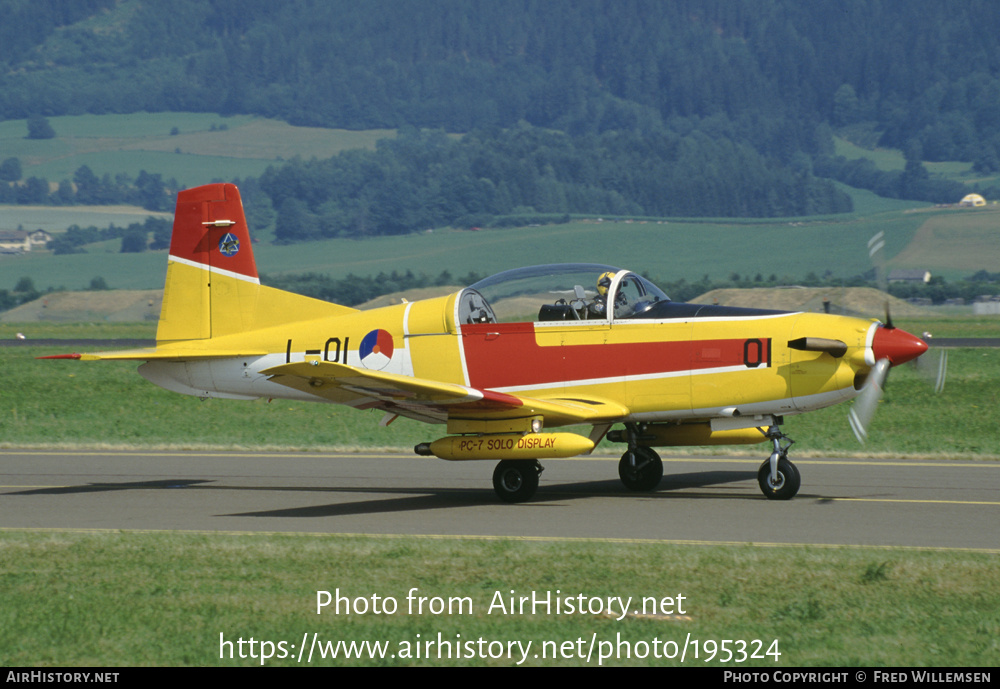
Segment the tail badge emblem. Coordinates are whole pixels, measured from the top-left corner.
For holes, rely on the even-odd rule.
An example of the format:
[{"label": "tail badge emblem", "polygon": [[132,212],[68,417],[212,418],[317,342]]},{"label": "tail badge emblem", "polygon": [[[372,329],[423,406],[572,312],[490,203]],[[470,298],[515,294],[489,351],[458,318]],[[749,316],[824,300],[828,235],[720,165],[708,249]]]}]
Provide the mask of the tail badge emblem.
[{"label": "tail badge emblem", "polygon": [[227,233],[219,240],[219,252],[226,256],[230,257],[239,252],[239,239],[231,233]]}]

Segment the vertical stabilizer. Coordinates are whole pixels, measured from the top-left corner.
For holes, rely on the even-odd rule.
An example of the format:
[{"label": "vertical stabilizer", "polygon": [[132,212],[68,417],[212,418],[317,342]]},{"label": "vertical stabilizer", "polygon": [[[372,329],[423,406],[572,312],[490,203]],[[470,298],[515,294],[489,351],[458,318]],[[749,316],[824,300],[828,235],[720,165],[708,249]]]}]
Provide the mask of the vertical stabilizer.
[{"label": "vertical stabilizer", "polygon": [[186,340],[206,339],[242,331],[252,327],[260,285],[239,191],[235,185],[219,183],[186,190],[178,194],[168,262],[163,302],[157,333],[158,343]]}]

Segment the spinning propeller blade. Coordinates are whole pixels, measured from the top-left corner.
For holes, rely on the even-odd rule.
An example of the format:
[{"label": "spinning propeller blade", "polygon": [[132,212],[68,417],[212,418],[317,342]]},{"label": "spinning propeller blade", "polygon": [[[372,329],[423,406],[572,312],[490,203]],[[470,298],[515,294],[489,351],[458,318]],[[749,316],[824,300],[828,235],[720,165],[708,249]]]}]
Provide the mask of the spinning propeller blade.
[{"label": "spinning propeller blade", "polygon": [[852,406],[848,414],[849,421],[853,432],[860,443],[864,444],[868,436],[868,428],[874,416],[878,404],[883,394],[884,384],[890,365],[889,359],[879,359],[872,368],[864,387]]},{"label": "spinning propeller blade", "polygon": [[[884,390],[890,367],[910,361],[925,371],[929,366],[920,364],[919,358],[926,352],[928,347],[925,341],[895,327],[892,320],[889,300],[885,253],[885,233],[880,231],[870,238],[868,243],[869,257],[872,263],[878,288],[885,296],[885,321],[874,334],[871,351],[866,357],[867,361],[876,361],[870,370],[865,384],[848,413],[851,428],[860,443],[864,444],[868,437],[868,430]],[[942,392],[947,366],[947,354],[942,351],[936,367],[935,392]]]},{"label": "spinning propeller blade", "polygon": [[879,326],[873,337],[871,355],[876,362],[871,368],[866,382],[849,413],[849,419],[852,430],[859,441],[864,444],[868,436],[868,429],[884,390],[886,380],[890,367],[917,359],[928,349],[927,344],[921,339],[909,333],[891,326]]},{"label": "spinning propeller blade", "polygon": [[912,361],[920,377],[933,387],[935,393],[939,394],[943,391],[945,384],[947,372],[948,358],[948,353],[946,349],[937,349],[934,354],[928,354]]}]

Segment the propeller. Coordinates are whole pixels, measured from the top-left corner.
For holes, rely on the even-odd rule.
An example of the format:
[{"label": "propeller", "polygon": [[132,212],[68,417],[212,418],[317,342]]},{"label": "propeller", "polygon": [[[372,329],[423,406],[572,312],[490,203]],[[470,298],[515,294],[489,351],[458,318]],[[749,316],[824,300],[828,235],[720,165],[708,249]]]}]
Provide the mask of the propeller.
[{"label": "propeller", "polygon": [[868,436],[868,430],[878,404],[883,394],[890,367],[917,359],[929,349],[925,341],[892,325],[887,313],[888,325],[881,325],[877,327],[872,339],[870,355],[874,362],[869,371],[867,379],[861,391],[848,413],[849,420],[852,430],[860,443],[864,444]]},{"label": "propeller", "polygon": [[945,386],[945,382],[947,374],[948,358],[948,353],[946,349],[936,349],[934,354],[929,353],[913,361],[913,364],[919,376],[932,386],[935,393],[938,394],[942,393]]},{"label": "propeller", "polygon": [[860,443],[865,445],[868,435],[868,428],[874,416],[878,404],[883,394],[885,381],[891,364],[888,359],[879,359],[869,372],[868,378],[860,394],[856,399],[848,413],[848,417],[851,428]]},{"label": "propeller", "polygon": [[[869,257],[874,267],[879,290],[887,295],[885,306],[886,317],[884,327],[890,330],[894,329],[888,299],[888,284],[884,253],[885,245],[885,231],[880,231],[871,237],[868,243]],[[934,392],[938,394],[943,392],[947,371],[948,351],[941,349],[934,357],[922,357],[913,359],[914,366],[925,380],[933,384]]]},{"label": "propeller", "polygon": [[[868,243],[869,257],[875,270],[876,280],[879,288],[886,296],[884,324],[880,325],[874,334],[868,360],[873,362],[864,385],[848,413],[848,417],[851,428],[860,443],[864,445],[868,437],[868,430],[884,391],[890,368],[908,361],[918,362],[920,357],[928,350],[927,342],[895,327],[892,320],[888,298],[888,284],[885,260],[885,233],[880,231],[870,238]],[[943,390],[947,361],[946,353],[942,350],[937,370],[936,392]]]}]

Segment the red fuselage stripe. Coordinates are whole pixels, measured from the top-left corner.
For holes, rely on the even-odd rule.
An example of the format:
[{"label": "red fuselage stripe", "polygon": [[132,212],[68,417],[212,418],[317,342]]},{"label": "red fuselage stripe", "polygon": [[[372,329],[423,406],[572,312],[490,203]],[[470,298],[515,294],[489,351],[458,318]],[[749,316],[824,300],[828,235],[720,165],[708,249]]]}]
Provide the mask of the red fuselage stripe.
[{"label": "red fuselage stripe", "polygon": [[664,341],[624,343],[578,344],[567,343],[575,334],[568,332],[561,346],[538,346],[532,323],[510,324],[477,324],[462,326],[462,340],[470,385],[479,389],[553,384],[559,382],[599,378],[603,379],[675,373],[733,366],[745,366],[749,369],[770,366],[770,341],[766,339],[731,339],[688,341]]}]

